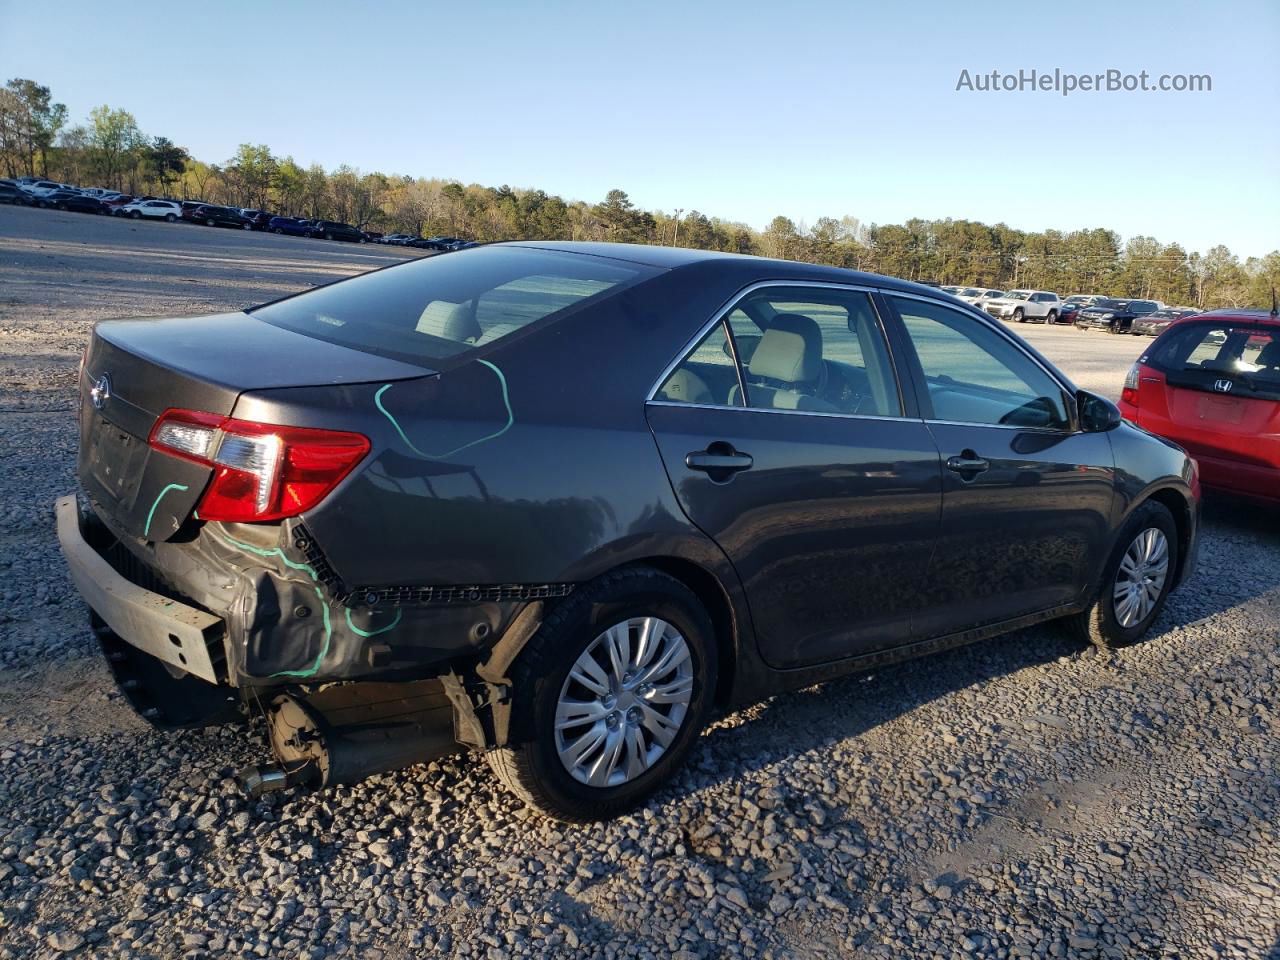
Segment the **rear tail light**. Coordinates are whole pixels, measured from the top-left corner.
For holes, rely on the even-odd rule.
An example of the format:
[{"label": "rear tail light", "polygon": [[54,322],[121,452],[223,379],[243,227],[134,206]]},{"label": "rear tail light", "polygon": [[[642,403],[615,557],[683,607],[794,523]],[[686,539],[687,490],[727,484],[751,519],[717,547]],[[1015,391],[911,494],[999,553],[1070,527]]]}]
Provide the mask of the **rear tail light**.
[{"label": "rear tail light", "polygon": [[1138,407],[1140,364],[1135,362],[1131,366],[1126,374],[1122,391],[1122,402]]},{"label": "rear tail light", "polygon": [[296,516],[318,505],[370,451],[369,439],[356,433],[255,423],[196,411],[169,410],[155,423],[148,442],[154,449],[215,468],[214,475],[197,508],[201,519],[229,522],[255,522]]}]

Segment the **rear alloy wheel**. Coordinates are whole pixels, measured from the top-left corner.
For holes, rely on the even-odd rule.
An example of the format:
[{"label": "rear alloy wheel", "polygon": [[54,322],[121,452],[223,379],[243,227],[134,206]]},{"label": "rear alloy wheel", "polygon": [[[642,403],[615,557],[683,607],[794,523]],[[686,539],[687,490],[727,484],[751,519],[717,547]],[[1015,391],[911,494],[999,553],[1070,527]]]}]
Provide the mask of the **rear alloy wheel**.
[{"label": "rear alloy wheel", "polygon": [[173,213],[165,214],[165,219],[167,223],[172,223],[176,222],[177,218]]},{"label": "rear alloy wheel", "polygon": [[284,231],[280,228],[274,228],[274,233],[278,235],[282,235]]},{"label": "rear alloy wheel", "polygon": [[140,219],[142,215],[141,215],[140,211],[131,211],[130,217],[134,219]]},{"label": "rear alloy wheel", "polygon": [[252,225],[251,223],[247,223],[242,225],[244,230],[252,230]]},{"label": "rear alloy wheel", "polygon": [[1172,587],[1178,559],[1177,529],[1169,509],[1159,502],[1148,501],[1136,510],[1122,530],[1112,555],[1104,571],[1101,590],[1091,606],[1070,621],[1078,636],[1100,647],[1115,648],[1131,645],[1141,639],[1160,612]]},{"label": "rear alloy wheel", "polygon": [[205,224],[210,227],[215,226],[215,219],[206,219]]},{"label": "rear alloy wheel", "polygon": [[501,781],[531,806],[556,819],[580,822],[612,818],[639,805],[678,769],[706,721],[712,705],[717,669],[714,629],[700,602],[682,583],[652,568],[638,567],[620,570],[576,591],[552,611],[512,667],[511,743],[486,753]]},{"label": "rear alloy wheel", "polygon": [[1050,310],[1046,317],[1045,321],[1046,325],[1053,325],[1057,323],[1058,313],[1054,310]]},{"label": "rear alloy wheel", "polygon": [[328,241],[334,241],[334,236],[330,233],[325,231],[324,235],[324,239]]},{"label": "rear alloy wheel", "polygon": [[1020,307],[1014,310],[1012,317],[1014,321],[1020,323],[1024,322],[1024,309]]}]

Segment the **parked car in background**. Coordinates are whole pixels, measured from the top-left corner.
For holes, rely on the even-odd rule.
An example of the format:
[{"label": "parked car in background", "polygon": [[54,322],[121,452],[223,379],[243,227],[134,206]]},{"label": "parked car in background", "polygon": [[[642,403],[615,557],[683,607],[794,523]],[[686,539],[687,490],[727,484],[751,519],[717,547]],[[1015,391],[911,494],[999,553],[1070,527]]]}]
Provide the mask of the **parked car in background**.
[{"label": "parked car in background", "polygon": [[1203,313],[1171,322],[1128,371],[1119,407],[1126,419],[1181,445],[1199,462],[1201,484],[1226,493],[1280,504],[1280,318],[1275,311],[1228,309]]},{"label": "parked car in background", "polygon": [[273,215],[265,211],[254,209],[242,209],[238,212],[243,216],[250,221],[253,229],[262,231],[267,229],[269,222],[273,219]]},{"label": "parked car in background", "polygon": [[384,236],[374,241],[375,242],[388,245],[403,245],[417,238],[413,235],[396,233]]},{"label": "parked car in background", "polygon": [[1158,336],[1171,324],[1186,317],[1195,315],[1202,312],[1196,308],[1188,307],[1165,307],[1157,311],[1136,317],[1131,325],[1130,332],[1135,335],[1150,336]]},{"label": "parked car in background", "polygon": [[313,224],[312,220],[279,216],[275,216],[268,221],[266,229],[273,233],[297,236],[312,236]]},{"label": "parked car in background", "polygon": [[131,203],[142,200],[138,198],[125,194],[121,194],[104,201],[110,212],[115,213],[121,208]]},{"label": "parked car in background", "polygon": [[990,315],[1017,322],[1040,321],[1050,325],[1057,321],[1061,304],[1057,293],[1024,289],[1011,290],[999,297],[985,299],[978,305]]},{"label": "parked car in background", "polygon": [[192,222],[209,226],[224,226],[250,230],[253,226],[252,222],[238,211],[227,207],[206,204],[196,208],[191,214]]},{"label": "parked car in background", "polygon": [[41,180],[28,181],[24,178],[19,181],[22,185],[22,189],[32,198],[41,198],[51,193],[65,189],[63,185],[52,181]]},{"label": "parked car in background", "polygon": [[15,205],[23,205],[29,202],[29,196],[14,183],[10,182],[8,183],[0,183],[0,203],[5,203]]},{"label": "parked car in background", "polygon": [[313,221],[311,233],[312,237],[328,240],[338,240],[363,243],[367,240],[364,233],[352,225],[340,222],[324,220]]},{"label": "parked car in background", "polygon": [[1151,300],[1112,298],[1104,298],[1096,303],[1079,311],[1073,325],[1079,330],[1104,330],[1112,334],[1128,334],[1136,318],[1155,312],[1164,306],[1160,302]]},{"label": "parked car in background", "polygon": [[145,218],[152,219],[160,219],[170,222],[178,221],[181,211],[179,202],[153,199],[133,202],[120,207],[115,211],[116,215],[129,217],[135,219]]},{"label": "parked car in background", "polygon": [[380,242],[384,236],[383,232],[376,231],[364,230],[362,232],[368,242]]},{"label": "parked car in background", "polygon": [[1107,298],[1103,295],[1072,295],[1064,300],[1060,308],[1059,321],[1065,323],[1073,323],[1080,309],[1087,307]]},{"label": "parked car in background", "polygon": [[961,299],[982,309],[986,301],[1005,296],[1003,290],[988,288],[968,287],[963,289],[957,296]]},{"label": "parked car in background", "polygon": [[110,212],[110,208],[96,197],[84,194],[63,191],[49,194],[42,198],[41,205],[67,211],[105,215]]}]

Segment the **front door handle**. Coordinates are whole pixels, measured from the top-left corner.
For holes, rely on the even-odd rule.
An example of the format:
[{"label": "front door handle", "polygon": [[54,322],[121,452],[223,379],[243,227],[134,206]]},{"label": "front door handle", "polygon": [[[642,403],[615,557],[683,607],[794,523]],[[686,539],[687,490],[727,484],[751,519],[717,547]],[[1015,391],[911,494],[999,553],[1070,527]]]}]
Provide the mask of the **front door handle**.
[{"label": "front door handle", "polygon": [[953,456],[948,459],[945,464],[948,469],[960,474],[965,479],[971,479],[978,474],[985,471],[990,467],[990,463],[985,459],[980,457],[974,452],[970,450],[965,450],[958,456]]},{"label": "front door handle", "polygon": [[754,462],[751,455],[735,450],[731,444],[721,441],[716,441],[708,446],[706,450],[690,452],[686,455],[685,462],[689,469],[704,472],[715,482],[725,482],[738,472],[750,469]]}]

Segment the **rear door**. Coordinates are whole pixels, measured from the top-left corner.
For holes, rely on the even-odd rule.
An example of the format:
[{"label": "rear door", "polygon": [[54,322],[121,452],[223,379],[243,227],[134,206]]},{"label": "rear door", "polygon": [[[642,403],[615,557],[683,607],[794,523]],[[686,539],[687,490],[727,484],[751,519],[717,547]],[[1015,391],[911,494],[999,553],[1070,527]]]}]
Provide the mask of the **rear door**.
[{"label": "rear door", "polygon": [[896,310],[906,342],[903,349],[917,385],[918,402],[942,459],[942,520],[937,549],[928,568],[926,598],[916,624],[928,636],[947,634],[1040,612],[1076,601],[1090,585],[1106,556],[1114,494],[1114,463],[1108,434],[1079,432],[1074,423],[1074,397],[1009,333],[982,319],[927,298],[894,293],[886,297]]},{"label": "rear door", "polygon": [[1157,341],[1140,362],[1155,373],[1141,370],[1138,387],[1138,421],[1141,426],[1181,444],[1201,463],[1201,481],[1211,486],[1274,498],[1280,488],[1280,325],[1225,320],[1177,325]]},{"label": "rear door", "polygon": [[791,667],[824,662],[898,645],[912,638],[912,612],[918,604],[938,528],[940,469],[937,448],[915,410],[913,397],[901,391],[873,299],[869,291],[837,286],[763,284],[747,292],[657,386],[646,412],[675,491],[687,516],[726,552],[744,583],[761,653],[772,666]]}]

